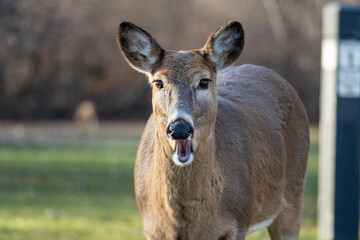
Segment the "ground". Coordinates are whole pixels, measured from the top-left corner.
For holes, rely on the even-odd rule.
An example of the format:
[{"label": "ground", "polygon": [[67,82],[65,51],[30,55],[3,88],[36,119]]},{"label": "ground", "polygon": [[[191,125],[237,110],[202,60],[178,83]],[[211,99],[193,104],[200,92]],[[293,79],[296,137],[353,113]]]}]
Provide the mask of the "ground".
[{"label": "ground", "polygon": [[[145,123],[103,123],[98,126],[81,126],[70,123],[38,123],[18,124],[6,122],[0,122],[0,240],[30,240],[34,239],[61,240],[96,240],[100,239],[115,240],[140,240],[145,238],[141,235],[142,223],[137,208],[133,188],[133,173],[134,161],[138,142]],[[317,157],[318,152],[317,135],[317,129],[313,128],[311,132],[312,140],[304,201],[304,209],[302,229],[300,239],[316,239]],[[247,240],[269,239],[265,230],[250,234]]]}]

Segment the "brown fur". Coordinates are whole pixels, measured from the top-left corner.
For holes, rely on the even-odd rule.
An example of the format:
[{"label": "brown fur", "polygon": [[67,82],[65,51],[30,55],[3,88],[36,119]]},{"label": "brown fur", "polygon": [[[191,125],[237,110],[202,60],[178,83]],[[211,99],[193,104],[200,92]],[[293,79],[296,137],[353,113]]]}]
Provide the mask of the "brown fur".
[{"label": "brown fur", "polygon": [[[219,53],[213,45],[215,40],[208,41],[203,49],[184,52],[164,51],[162,56],[158,53],[159,62],[153,65],[148,73],[150,80],[161,79],[165,85],[163,89],[153,88],[153,113],[149,119],[140,142],[135,165],[135,189],[138,206],[144,222],[144,233],[149,240],[199,240],[244,239],[250,227],[269,219],[275,219],[268,229],[272,239],[297,239],[299,234],[302,208],[302,200],[307,158],[309,148],[308,123],[304,108],[294,89],[276,73],[266,68],[250,65],[231,67],[217,73],[217,69],[225,67],[235,61],[234,52],[240,54],[243,43],[238,41],[238,37],[243,35],[241,25],[231,22],[210,37],[225,36],[222,29],[230,29],[234,34],[225,33],[227,38],[235,35],[233,40],[225,42],[226,46]],[[192,116],[194,123],[194,134],[192,144],[199,143],[194,151],[194,162],[184,167],[177,166],[172,160],[173,148],[165,130],[170,113],[180,108]],[[199,74],[212,80],[207,92],[196,89]],[[126,57],[132,57],[138,53],[129,54],[126,47],[122,49]],[[154,40],[146,33],[149,38],[148,46],[154,45]],[[130,37],[125,46],[133,42]],[[129,31],[139,31],[137,26]],[[132,64],[135,59],[127,59]],[[120,28],[119,33],[126,37]]]}]

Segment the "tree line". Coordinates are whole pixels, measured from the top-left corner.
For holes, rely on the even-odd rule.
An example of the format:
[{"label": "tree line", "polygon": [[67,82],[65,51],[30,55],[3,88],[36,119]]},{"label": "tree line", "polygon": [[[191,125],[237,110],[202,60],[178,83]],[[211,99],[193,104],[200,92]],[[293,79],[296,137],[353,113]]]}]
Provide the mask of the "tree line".
[{"label": "tree line", "polygon": [[[100,119],[145,119],[151,112],[151,91],[144,76],[129,68],[118,49],[116,37],[118,24],[122,21],[131,21],[149,31],[165,49],[193,49],[202,47],[209,35],[219,27],[230,20],[236,19],[241,21],[245,30],[245,48],[237,64],[249,63],[263,65],[273,69],[282,75],[295,87],[304,103],[312,122],[318,121],[321,31],[321,8],[328,0],[237,0],[219,1],[197,0],[168,1],[164,0],[109,0],[105,1],[91,0],[6,0],[0,2],[0,99],[0,118],[18,120],[51,119],[70,119],[74,116],[77,106],[85,101],[93,103]],[[355,3],[360,1],[353,0],[342,3]]]}]

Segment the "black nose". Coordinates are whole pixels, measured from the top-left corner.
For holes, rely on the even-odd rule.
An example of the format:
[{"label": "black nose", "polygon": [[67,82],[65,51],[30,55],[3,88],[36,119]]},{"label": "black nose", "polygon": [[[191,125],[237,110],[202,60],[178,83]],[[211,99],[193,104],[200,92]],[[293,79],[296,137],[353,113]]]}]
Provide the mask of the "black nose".
[{"label": "black nose", "polygon": [[193,132],[193,130],[190,124],[182,120],[178,120],[169,125],[169,126],[166,133],[172,137],[172,139],[178,140],[176,139],[187,139]]}]

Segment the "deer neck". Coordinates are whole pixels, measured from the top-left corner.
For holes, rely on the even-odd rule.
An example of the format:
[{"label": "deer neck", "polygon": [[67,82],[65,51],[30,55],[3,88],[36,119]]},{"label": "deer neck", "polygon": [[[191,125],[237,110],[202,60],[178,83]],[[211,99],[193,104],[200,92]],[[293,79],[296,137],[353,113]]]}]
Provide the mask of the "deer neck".
[{"label": "deer neck", "polygon": [[[160,219],[167,223],[172,222],[175,229],[185,225],[181,222],[195,221],[200,222],[206,219],[211,219],[211,215],[216,214],[214,211],[219,203],[222,189],[221,174],[216,166],[215,155],[215,133],[213,127],[207,137],[203,139],[194,152],[194,161],[189,166],[181,167],[176,165],[172,160],[173,151],[167,139],[158,132],[156,135],[153,165],[151,171],[152,179],[150,189],[152,198],[151,203],[154,204],[153,208]],[[198,210],[203,208],[203,212]]]}]

